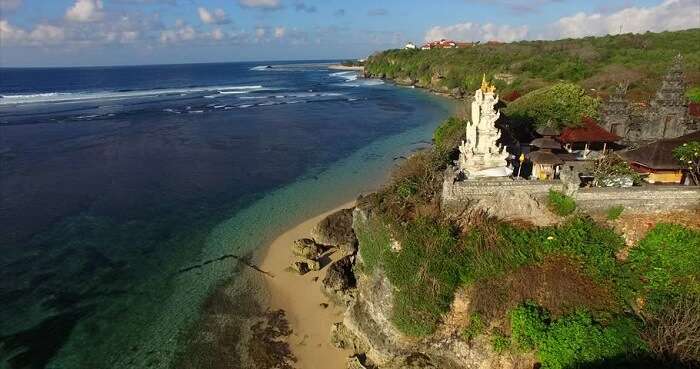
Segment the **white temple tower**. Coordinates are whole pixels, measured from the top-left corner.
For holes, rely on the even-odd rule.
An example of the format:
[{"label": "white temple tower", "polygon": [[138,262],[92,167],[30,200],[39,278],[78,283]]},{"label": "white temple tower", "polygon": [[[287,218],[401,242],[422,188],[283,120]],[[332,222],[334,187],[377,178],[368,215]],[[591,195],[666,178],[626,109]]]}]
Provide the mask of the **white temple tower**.
[{"label": "white temple tower", "polygon": [[494,109],[500,98],[495,93],[495,87],[487,82],[484,75],[480,89],[476,90],[472,104],[472,121],[467,123],[466,132],[466,138],[459,147],[460,153],[458,165],[460,170],[468,177],[483,177],[506,176],[511,175],[512,169],[506,167],[508,154],[502,146],[496,143],[501,135],[500,130],[494,126],[501,113]]}]

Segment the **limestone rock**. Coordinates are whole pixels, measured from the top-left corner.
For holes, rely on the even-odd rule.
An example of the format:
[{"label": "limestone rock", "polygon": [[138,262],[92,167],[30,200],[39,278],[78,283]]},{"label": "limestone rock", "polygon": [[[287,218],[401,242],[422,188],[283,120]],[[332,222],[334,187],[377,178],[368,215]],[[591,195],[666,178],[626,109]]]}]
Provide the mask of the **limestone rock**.
[{"label": "limestone rock", "polygon": [[527,192],[518,190],[511,191],[502,191],[490,198],[481,199],[475,204],[475,208],[485,210],[488,214],[504,220],[524,220],[529,222],[538,226],[544,226],[553,224],[557,222],[558,218],[548,210],[544,202],[539,200]]},{"label": "limestone rock", "polygon": [[352,271],[353,260],[352,256],[346,256],[330,265],[327,272],[326,276],[322,281],[324,289],[331,294],[344,293],[355,287],[356,283],[355,277]]},{"label": "limestone rock", "polygon": [[306,262],[308,266],[311,271],[318,271],[321,269],[320,262],[316,260],[308,260],[304,262]]},{"label": "limestone rock", "polygon": [[312,236],[316,242],[325,245],[337,247],[343,244],[357,245],[357,239],[352,227],[353,215],[353,209],[343,209],[331,214],[324,219],[316,226],[312,232]]},{"label": "limestone rock", "polygon": [[313,240],[306,238],[296,240],[292,246],[292,250],[293,254],[302,258],[312,260],[317,260],[319,256],[323,253],[324,249]]}]

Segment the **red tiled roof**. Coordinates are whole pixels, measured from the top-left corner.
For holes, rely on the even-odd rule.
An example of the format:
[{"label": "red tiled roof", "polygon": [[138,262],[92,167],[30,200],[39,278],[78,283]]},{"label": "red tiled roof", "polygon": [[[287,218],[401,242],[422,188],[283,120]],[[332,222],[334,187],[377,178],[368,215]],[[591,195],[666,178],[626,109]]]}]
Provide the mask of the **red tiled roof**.
[{"label": "red tiled roof", "polygon": [[700,103],[691,102],[688,107],[689,114],[692,116],[696,117],[700,117]]},{"label": "red tiled roof", "polygon": [[622,138],[604,129],[597,124],[596,121],[589,117],[585,117],[581,120],[582,126],[581,127],[565,128],[559,136],[559,141],[563,143],[581,143],[604,142],[613,142],[621,139]]}]

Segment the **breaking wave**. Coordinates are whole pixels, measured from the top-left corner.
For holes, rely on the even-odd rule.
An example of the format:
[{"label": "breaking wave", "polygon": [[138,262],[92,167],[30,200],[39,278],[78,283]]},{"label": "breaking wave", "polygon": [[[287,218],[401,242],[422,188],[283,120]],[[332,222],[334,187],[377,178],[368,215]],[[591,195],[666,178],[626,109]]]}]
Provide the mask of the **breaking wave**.
[{"label": "breaking wave", "polygon": [[56,92],[29,94],[0,95],[0,105],[37,103],[66,102],[92,100],[121,99],[174,95],[185,96],[189,94],[204,93],[214,92],[218,94],[244,94],[250,92],[263,90],[265,88],[260,85],[251,85],[247,86],[209,86],[186,88],[156,89],[144,90],[116,91],[82,92]]}]

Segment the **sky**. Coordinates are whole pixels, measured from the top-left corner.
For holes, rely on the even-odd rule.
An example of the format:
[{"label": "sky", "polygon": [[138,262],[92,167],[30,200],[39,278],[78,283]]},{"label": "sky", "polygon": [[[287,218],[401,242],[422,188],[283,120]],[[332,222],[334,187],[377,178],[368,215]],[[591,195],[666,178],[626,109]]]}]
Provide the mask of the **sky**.
[{"label": "sky", "polygon": [[365,57],[376,51],[404,46],[407,42],[421,43],[435,39],[448,38],[460,41],[509,41],[540,39],[553,39],[634,32],[677,30],[700,27],[700,0],[362,0],[8,0],[0,0],[0,66],[11,67],[165,64],[207,62],[340,59]]}]

